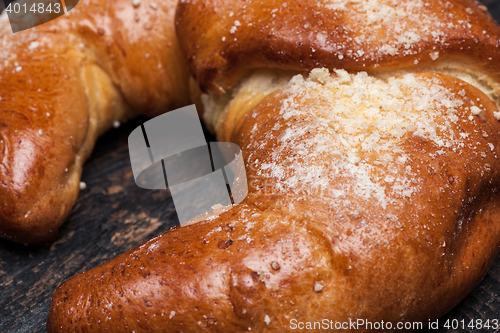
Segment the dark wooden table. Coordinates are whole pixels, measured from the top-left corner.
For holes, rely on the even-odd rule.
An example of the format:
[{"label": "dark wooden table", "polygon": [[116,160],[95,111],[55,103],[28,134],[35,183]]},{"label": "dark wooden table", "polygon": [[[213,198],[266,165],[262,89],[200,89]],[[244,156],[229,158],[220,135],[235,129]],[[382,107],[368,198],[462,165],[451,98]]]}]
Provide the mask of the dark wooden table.
[{"label": "dark wooden table", "polygon": [[[172,201],[168,191],[155,191],[139,189],[134,183],[128,155],[127,140],[129,133],[146,119],[137,119],[117,129],[112,130],[99,140],[90,160],[86,163],[82,179],[87,185],[87,189],[82,191],[77,203],[68,219],[61,229],[59,238],[51,245],[41,248],[24,247],[0,239],[0,332],[46,332],[45,323],[51,296],[56,287],[66,279],[82,271],[90,269],[143,242],[177,224],[177,219]],[[465,319],[467,323],[472,319],[500,319],[500,255],[482,282],[461,304],[440,320],[440,329],[434,332],[461,332],[461,330],[448,330],[441,325],[448,319]],[[493,14],[500,22],[500,0],[483,0]]]}]

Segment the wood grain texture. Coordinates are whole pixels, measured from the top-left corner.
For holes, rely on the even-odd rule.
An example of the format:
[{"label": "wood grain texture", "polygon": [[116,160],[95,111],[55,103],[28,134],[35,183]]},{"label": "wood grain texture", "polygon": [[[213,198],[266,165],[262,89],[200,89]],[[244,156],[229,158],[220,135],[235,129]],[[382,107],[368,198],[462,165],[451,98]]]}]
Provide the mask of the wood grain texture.
[{"label": "wood grain texture", "polygon": [[[99,140],[92,156],[85,166],[82,180],[87,184],[87,189],[82,191],[71,215],[61,229],[60,237],[51,245],[41,248],[26,247],[0,240],[0,332],[46,332],[45,325],[51,295],[55,288],[66,279],[80,272],[94,267],[137,245],[177,224],[177,219],[172,201],[168,191],[156,191],[139,189],[134,183],[128,155],[127,140],[129,133],[146,119],[137,119],[115,130],[112,130]],[[458,306],[439,320],[440,328],[434,332],[464,332],[464,330],[448,330],[442,326],[447,319],[464,320],[468,323],[471,319],[500,319],[500,255],[480,285]],[[492,14],[500,21],[500,0],[484,0]],[[477,332],[481,330],[469,329],[465,332]],[[484,332],[494,332],[494,330],[482,330]]]}]

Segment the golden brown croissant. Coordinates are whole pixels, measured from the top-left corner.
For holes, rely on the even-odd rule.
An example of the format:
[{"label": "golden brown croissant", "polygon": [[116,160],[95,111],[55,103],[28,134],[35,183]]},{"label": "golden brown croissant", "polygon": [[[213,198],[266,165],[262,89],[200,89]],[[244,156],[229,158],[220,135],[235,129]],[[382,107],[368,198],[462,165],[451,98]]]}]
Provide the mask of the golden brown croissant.
[{"label": "golden brown croissant", "polygon": [[138,1],[123,0],[110,2],[84,0],[66,15],[41,26],[13,34],[5,13],[1,16],[0,37],[0,236],[21,243],[40,244],[52,240],[74,204],[78,194],[82,165],[91,152],[97,138],[116,122],[124,121],[139,113],[152,116],[189,103],[187,67],[181,54],[175,34],[174,17],[177,0],[155,1],[146,0]]},{"label": "golden brown croissant", "polygon": [[[308,323],[321,323],[313,331],[335,331],[338,322],[347,331],[373,331],[366,323],[386,323],[384,331],[416,330],[450,310],[482,279],[500,246],[500,162],[498,158],[500,139],[500,29],[476,1],[391,1],[307,0],[302,2],[182,0],[177,11],[177,32],[192,69],[201,86],[212,93],[203,96],[206,123],[217,132],[218,140],[236,142],[243,150],[250,190],[245,202],[215,217],[184,228],[175,228],[94,269],[67,280],[53,295],[47,326],[49,332],[292,332]],[[361,320],[366,324],[354,327],[342,324]]]}]

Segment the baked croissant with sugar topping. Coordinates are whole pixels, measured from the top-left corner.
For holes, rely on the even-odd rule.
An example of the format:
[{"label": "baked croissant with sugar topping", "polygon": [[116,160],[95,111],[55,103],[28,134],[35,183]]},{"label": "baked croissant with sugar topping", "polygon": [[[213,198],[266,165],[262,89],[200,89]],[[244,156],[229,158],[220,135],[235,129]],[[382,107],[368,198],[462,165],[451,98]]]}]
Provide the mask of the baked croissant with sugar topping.
[{"label": "baked croissant with sugar topping", "polygon": [[[312,329],[318,331],[335,330],[335,324],[358,320],[391,323],[384,331],[403,331],[397,323],[422,322],[441,316],[460,302],[482,278],[498,252],[500,241],[500,162],[498,157],[500,140],[500,29],[477,1],[344,0],[264,1],[181,0],[176,15],[177,33],[193,74],[206,94],[202,96],[205,121],[221,141],[231,141],[242,147],[249,183],[249,195],[242,203],[212,219],[186,227],[173,229],[100,266],[69,279],[53,294],[47,327],[49,332],[243,332],[291,332],[300,327],[299,323],[322,323]],[[356,332],[370,331],[370,326],[357,326]]]}]

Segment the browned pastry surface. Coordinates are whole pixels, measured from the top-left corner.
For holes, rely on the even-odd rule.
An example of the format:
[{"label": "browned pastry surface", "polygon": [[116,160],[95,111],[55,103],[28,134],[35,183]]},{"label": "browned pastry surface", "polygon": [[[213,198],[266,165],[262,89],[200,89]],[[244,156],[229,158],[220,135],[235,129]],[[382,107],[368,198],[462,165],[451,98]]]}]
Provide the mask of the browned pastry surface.
[{"label": "browned pastry surface", "polygon": [[[232,131],[219,133],[240,145],[244,150],[251,193],[244,203],[212,220],[170,231],[103,265],[68,280],[54,293],[48,324],[48,332],[109,331],[163,332],[242,331],[250,328],[259,332],[292,331],[289,320],[320,321],[325,318],[340,321],[357,318],[375,321],[422,321],[442,315],[454,306],[479,282],[497,253],[500,238],[498,194],[499,176],[498,145],[500,126],[493,113],[499,110],[486,95],[474,87],[447,75],[422,72],[395,78],[392,86],[363,74],[353,76],[341,71],[331,76],[324,70],[315,70],[308,81],[296,76],[291,86],[269,96],[243,116]],[[370,115],[360,113],[353,123],[343,122],[344,117],[333,118],[331,108],[339,99],[343,103],[381,104],[386,111],[370,110]],[[357,139],[366,134],[355,126],[375,120],[369,127],[379,129],[386,125],[390,127],[372,147],[368,134],[360,143]],[[362,99],[356,102],[353,92],[361,90]],[[344,130],[334,131],[339,122],[344,124]],[[403,87],[394,91],[389,87]]]},{"label": "browned pastry surface", "polygon": [[139,6],[134,6],[130,0],[112,1],[82,1],[65,16],[32,29],[13,34],[4,12],[0,28],[0,236],[19,243],[41,244],[54,239],[60,226],[70,212],[78,194],[82,165],[91,152],[96,139],[116,122],[124,121],[138,114],[153,116],[189,103],[187,71],[175,35],[173,18],[177,1],[141,1]]},{"label": "browned pastry surface", "polygon": [[333,69],[386,71],[445,63],[453,60],[464,64],[464,71],[474,72],[478,68],[486,71],[497,84],[500,80],[500,29],[484,7],[474,0],[459,0],[449,1],[437,0],[415,1],[411,0],[357,1],[322,0],[290,1],[277,0],[241,1],[206,0],[181,1],[178,10],[178,36],[193,72],[203,88],[218,92],[235,84],[244,72],[250,68],[270,67],[300,71],[323,67]]},{"label": "browned pastry surface", "polygon": [[[500,129],[498,101],[499,29],[475,1],[428,2],[414,1],[324,1],[289,2],[182,0],[177,16],[178,34],[199,82],[213,93],[202,96],[205,120],[220,140],[236,142],[243,150],[249,184],[249,195],[241,205],[203,222],[167,232],[101,266],[67,280],[53,295],[47,326],[49,332],[244,332],[294,332],[291,321],[307,322],[363,320],[394,323],[417,321],[424,323],[449,311],[478,283],[497,254],[500,243],[499,159]],[[346,43],[358,38],[340,53],[339,28]],[[321,31],[327,31],[324,43],[315,44]],[[387,31],[388,17],[395,28]],[[373,20],[369,27],[362,17]],[[375,37],[367,36],[370,27]]]}]

